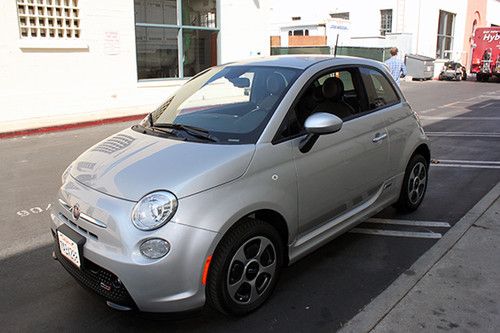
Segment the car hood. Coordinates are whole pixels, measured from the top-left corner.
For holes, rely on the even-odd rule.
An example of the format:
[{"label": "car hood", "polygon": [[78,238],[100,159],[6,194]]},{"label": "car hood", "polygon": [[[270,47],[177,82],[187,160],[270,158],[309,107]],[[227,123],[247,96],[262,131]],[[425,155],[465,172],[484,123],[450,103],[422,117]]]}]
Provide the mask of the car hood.
[{"label": "car hood", "polygon": [[77,158],[69,171],[71,176],[80,182],[96,190],[116,197],[134,201],[138,201],[146,194],[156,190],[166,190],[170,191],[180,198],[217,186],[235,179],[243,175],[251,160],[255,149],[255,145],[225,145],[188,142],[142,134],[129,128],[102,141],[89,149]]}]

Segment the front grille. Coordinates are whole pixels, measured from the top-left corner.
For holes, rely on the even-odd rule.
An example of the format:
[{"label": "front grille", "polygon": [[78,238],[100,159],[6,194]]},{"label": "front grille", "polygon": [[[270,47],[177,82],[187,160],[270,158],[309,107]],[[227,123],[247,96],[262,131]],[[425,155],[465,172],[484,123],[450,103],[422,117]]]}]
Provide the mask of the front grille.
[{"label": "front grille", "polygon": [[80,270],[63,256],[55,242],[54,249],[58,260],[67,271],[83,286],[93,291],[102,297],[116,304],[133,308],[136,308],[135,303],[123,284],[116,275],[85,258],[82,258],[82,266]]}]

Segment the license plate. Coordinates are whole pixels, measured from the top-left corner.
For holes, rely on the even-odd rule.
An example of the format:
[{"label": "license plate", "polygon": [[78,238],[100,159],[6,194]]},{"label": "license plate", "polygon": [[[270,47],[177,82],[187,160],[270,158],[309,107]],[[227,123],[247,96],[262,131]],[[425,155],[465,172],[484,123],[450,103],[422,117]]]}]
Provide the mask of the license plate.
[{"label": "license plate", "polygon": [[79,251],[78,244],[72,240],[62,232],[58,230],[57,232],[58,236],[59,246],[60,251],[63,256],[79,268],[81,267],[80,255]]}]

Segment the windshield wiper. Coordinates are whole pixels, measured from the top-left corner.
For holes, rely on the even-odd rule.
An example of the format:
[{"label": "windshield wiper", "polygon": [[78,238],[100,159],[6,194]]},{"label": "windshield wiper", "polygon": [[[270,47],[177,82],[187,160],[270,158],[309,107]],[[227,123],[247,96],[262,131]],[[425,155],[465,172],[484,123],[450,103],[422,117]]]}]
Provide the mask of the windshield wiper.
[{"label": "windshield wiper", "polygon": [[195,137],[199,138],[213,142],[218,142],[219,140],[215,137],[209,134],[209,131],[202,128],[182,124],[164,123],[156,123],[151,126],[152,128],[156,128],[163,129],[163,128],[183,131]]},{"label": "windshield wiper", "polygon": [[[181,138],[180,136],[173,132],[157,127],[149,125],[145,126],[140,124],[136,124],[133,128],[141,128],[140,131],[144,134],[148,133],[158,135],[170,137],[172,137],[172,136]],[[186,140],[186,138],[182,137],[183,140]]]}]

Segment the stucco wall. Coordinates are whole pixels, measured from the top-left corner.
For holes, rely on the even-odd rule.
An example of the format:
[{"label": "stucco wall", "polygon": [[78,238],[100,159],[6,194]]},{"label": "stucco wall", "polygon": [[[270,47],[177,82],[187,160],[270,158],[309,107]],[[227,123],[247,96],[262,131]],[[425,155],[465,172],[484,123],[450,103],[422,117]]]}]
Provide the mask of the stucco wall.
[{"label": "stucco wall", "polygon": [[[144,112],[165,99],[177,89],[184,81],[175,79],[146,82],[138,82],[137,75],[135,40],[134,0],[91,0],[79,1],[81,24],[81,39],[76,43],[60,43],[60,45],[74,45],[76,48],[30,48],[30,43],[21,40],[19,36],[16,0],[0,1],[0,122],[6,122],[32,118],[34,122],[39,117],[88,113],[138,107]],[[269,37],[267,25],[268,0],[243,1],[239,0],[220,0],[219,64],[255,55],[269,53]],[[110,41],[110,34],[115,37],[115,42]]]}]

